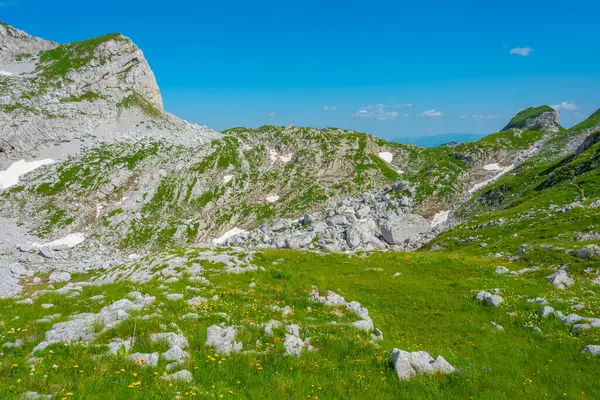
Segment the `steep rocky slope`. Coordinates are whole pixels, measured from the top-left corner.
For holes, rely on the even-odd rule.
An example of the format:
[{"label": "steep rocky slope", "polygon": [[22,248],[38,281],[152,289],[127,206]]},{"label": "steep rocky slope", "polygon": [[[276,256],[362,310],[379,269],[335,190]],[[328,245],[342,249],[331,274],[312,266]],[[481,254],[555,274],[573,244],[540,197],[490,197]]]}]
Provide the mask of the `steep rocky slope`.
[{"label": "steep rocky slope", "polygon": [[97,143],[137,139],[144,136],[156,138],[165,137],[172,141],[196,144],[212,134],[209,130],[186,123],[165,112],[162,108],[162,100],[153,74],[141,51],[125,36],[112,34],[84,41],[61,45],[33,37],[7,25],[0,25],[0,114],[0,166],[6,166],[10,160],[40,155],[58,158]]}]

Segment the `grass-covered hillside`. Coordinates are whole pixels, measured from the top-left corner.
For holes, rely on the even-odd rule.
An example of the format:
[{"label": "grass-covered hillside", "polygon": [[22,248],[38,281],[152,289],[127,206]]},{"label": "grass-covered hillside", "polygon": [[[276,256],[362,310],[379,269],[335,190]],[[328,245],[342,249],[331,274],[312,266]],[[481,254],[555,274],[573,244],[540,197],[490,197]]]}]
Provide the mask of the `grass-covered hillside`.
[{"label": "grass-covered hillside", "polygon": [[600,220],[600,194],[598,182],[600,182],[600,125],[596,125],[597,113],[583,123],[563,133],[565,138],[572,138],[584,125],[589,129],[597,126],[598,131],[588,136],[573,153],[565,156],[549,156],[548,147],[555,145],[557,136],[551,137],[538,156],[532,158],[510,173],[480,191],[469,201],[456,211],[456,216],[462,218],[465,222],[440,236],[431,245],[435,248],[466,249],[476,254],[491,254],[502,253],[505,257],[516,256],[553,262],[571,262],[573,255],[564,254],[598,242],[600,238],[598,227]]},{"label": "grass-covered hillside", "polygon": [[[41,283],[29,284],[21,299],[33,298],[31,305],[18,299],[1,300],[0,334],[6,343],[22,343],[16,347],[5,347],[0,366],[0,392],[9,400],[31,390],[54,398],[95,399],[118,398],[151,399],[196,397],[200,398],[381,399],[401,398],[488,399],[597,398],[600,394],[596,378],[600,370],[599,361],[581,351],[586,345],[599,343],[598,329],[575,331],[556,317],[543,318],[537,312],[540,305],[527,299],[543,298],[558,311],[571,315],[573,307],[585,307],[576,312],[585,317],[600,316],[600,303],[588,290],[596,288],[582,272],[571,273],[576,283],[563,292],[543,279],[554,270],[544,268],[521,276],[496,275],[496,262],[459,253],[378,253],[366,258],[339,254],[321,255],[289,251],[267,251],[255,253],[221,253],[220,259],[201,250],[184,248],[161,253],[100,273],[74,276],[72,282],[49,286],[43,274]],[[423,350],[445,357],[457,370],[449,375],[423,376],[400,382],[390,359],[393,347],[409,351]],[[363,331],[351,324],[361,319],[350,309],[317,303],[310,297],[314,286],[322,294],[332,291],[366,308],[374,327]],[[207,341],[207,331],[213,325],[235,328],[236,352],[219,351]],[[479,291],[496,289],[505,301],[495,308],[472,299]],[[62,321],[83,321],[80,329],[69,336],[70,342],[60,342],[68,330]],[[169,367],[176,343],[186,353],[175,367]],[[126,307],[126,313],[109,326],[105,325],[112,311]],[[170,344],[152,335],[168,331],[179,335]],[[181,370],[189,371],[189,381],[168,381]],[[305,343],[289,353],[290,335]],[[32,353],[42,340],[56,340],[40,352]],[[526,264],[504,263],[514,272]],[[88,286],[88,281],[106,282],[100,286]],[[156,365],[148,356],[154,352],[158,358]],[[504,330],[495,329],[489,322],[500,324]],[[383,334],[372,339],[376,328]]]}]

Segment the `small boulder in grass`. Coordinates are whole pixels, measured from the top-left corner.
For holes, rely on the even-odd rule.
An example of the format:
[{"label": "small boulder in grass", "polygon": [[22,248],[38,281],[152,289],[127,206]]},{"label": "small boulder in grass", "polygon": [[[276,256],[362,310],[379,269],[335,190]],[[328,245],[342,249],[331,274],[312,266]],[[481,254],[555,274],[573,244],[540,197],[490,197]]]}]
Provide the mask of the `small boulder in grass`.
[{"label": "small boulder in grass", "polygon": [[454,372],[456,369],[441,356],[438,356],[437,359],[433,359],[430,354],[424,351],[408,352],[398,349],[394,349],[392,353],[393,364],[400,380],[408,380],[420,374],[430,375],[435,373],[448,374]]}]

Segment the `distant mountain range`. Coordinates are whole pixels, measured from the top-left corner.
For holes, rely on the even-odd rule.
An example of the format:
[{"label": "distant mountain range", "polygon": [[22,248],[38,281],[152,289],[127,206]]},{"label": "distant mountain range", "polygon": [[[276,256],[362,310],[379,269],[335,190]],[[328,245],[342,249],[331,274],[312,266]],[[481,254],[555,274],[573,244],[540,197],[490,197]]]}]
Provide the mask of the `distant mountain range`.
[{"label": "distant mountain range", "polygon": [[483,138],[486,134],[455,133],[454,133],[449,133],[445,134],[428,136],[408,137],[400,137],[392,140],[392,141],[405,144],[412,144],[429,148],[435,147],[452,142],[473,142]]}]

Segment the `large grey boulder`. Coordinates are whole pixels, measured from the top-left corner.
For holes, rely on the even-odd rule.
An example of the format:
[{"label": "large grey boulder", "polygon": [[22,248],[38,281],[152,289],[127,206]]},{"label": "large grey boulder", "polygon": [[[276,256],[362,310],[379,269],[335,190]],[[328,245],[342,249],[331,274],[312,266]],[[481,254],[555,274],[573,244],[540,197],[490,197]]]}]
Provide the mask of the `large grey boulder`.
[{"label": "large grey boulder", "polygon": [[574,280],[568,276],[567,272],[563,270],[560,270],[546,277],[545,279],[559,289],[563,290],[574,284]]},{"label": "large grey boulder", "polygon": [[71,274],[67,272],[61,271],[55,271],[50,274],[49,278],[49,282],[54,283],[56,283],[67,282],[71,280]]},{"label": "large grey boulder", "polygon": [[213,347],[218,354],[223,354],[227,355],[241,351],[242,347],[242,342],[235,342],[235,338],[237,333],[236,329],[232,327],[222,327],[215,325],[208,328],[207,332],[206,347]]},{"label": "large grey boulder", "polygon": [[430,222],[421,216],[414,214],[403,214],[399,216],[392,216],[382,222],[380,225],[381,232],[386,242],[392,245],[401,245],[409,239],[420,234],[431,230]]},{"label": "large grey boulder", "polygon": [[486,291],[481,291],[476,295],[475,300],[480,301],[490,306],[495,307],[499,306],[503,301],[502,297],[498,295],[494,295]]},{"label": "large grey boulder", "polygon": [[549,306],[543,306],[538,310],[538,314],[542,316],[543,317],[547,317],[554,314],[554,308]]},{"label": "large grey boulder", "polygon": [[171,332],[165,333],[157,333],[151,334],[150,339],[151,343],[166,342],[170,348],[177,347],[183,349],[188,347],[188,342],[186,338],[182,335],[177,333]]},{"label": "large grey boulder", "polygon": [[424,351],[408,352],[395,348],[392,353],[392,360],[399,379],[403,380],[407,380],[419,374],[430,374],[437,373],[448,374],[454,372],[454,367],[450,364],[441,356],[434,360],[429,353]]}]

